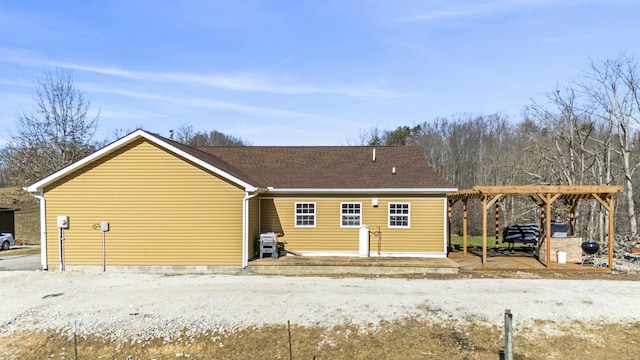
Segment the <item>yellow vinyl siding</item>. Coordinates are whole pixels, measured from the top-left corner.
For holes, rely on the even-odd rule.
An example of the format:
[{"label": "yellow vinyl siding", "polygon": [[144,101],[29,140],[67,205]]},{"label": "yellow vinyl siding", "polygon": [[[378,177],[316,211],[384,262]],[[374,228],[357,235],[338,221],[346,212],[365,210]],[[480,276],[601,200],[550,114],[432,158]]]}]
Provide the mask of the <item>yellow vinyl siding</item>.
[{"label": "yellow vinyl siding", "polygon": [[65,232],[65,264],[70,265],[100,265],[102,261],[102,249],[101,232],[92,228],[101,221],[110,221],[110,231],[106,233],[106,265],[241,265],[242,251],[242,212],[244,191],[237,186],[140,138],[45,188],[47,225],[48,263],[50,267],[58,265],[58,231],[56,224],[56,215],[68,215],[70,227]]},{"label": "yellow vinyl siding", "polygon": [[248,255],[249,260],[256,255],[258,250],[257,247],[257,240],[259,237],[259,207],[260,201],[258,197],[254,197],[249,200],[249,232]]},{"label": "yellow vinyl siding", "polygon": [[[341,202],[361,202],[361,221],[363,225],[369,225],[371,233],[370,248],[371,253],[378,251],[378,238],[372,235],[379,225],[382,235],[381,252],[396,252],[445,253],[445,198],[430,196],[418,197],[406,197],[398,196],[390,197],[374,196],[360,197],[328,196],[302,197],[289,196],[262,198],[261,203],[261,232],[273,231],[281,234],[278,241],[285,241],[287,248],[297,251],[336,252],[357,252],[359,248],[359,228],[341,227]],[[410,204],[410,228],[388,228],[388,206],[390,202]],[[295,203],[316,203],[316,227],[295,227]],[[378,198],[378,207],[372,207],[371,197]]]}]

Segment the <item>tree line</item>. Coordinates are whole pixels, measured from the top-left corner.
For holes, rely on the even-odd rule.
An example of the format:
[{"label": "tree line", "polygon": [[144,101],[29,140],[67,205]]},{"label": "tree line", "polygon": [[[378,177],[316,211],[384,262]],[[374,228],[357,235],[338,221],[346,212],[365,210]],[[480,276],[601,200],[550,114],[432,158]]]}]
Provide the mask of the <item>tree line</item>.
[{"label": "tree line", "polygon": [[[624,53],[614,58],[591,62],[589,69],[578,81],[549,91],[542,101],[526,105],[517,119],[501,114],[466,114],[430,119],[418,124],[403,125],[391,130],[374,128],[362,132],[347,142],[351,145],[390,146],[421,145],[428,164],[459,189],[471,188],[476,185],[537,185],[552,184],[575,185],[624,185],[624,190],[616,202],[616,232],[634,236],[638,234],[636,210],[638,180],[635,172],[640,164],[639,132],[640,120],[640,70],[637,57]],[[0,183],[5,186],[13,185],[24,186],[48,175],[93,152],[113,139],[99,142],[94,139],[100,112],[90,113],[90,103],[74,83],[73,74],[62,70],[44,72],[35,84],[34,111],[19,113],[16,133],[0,149]],[[250,146],[245,140],[216,131],[199,131],[188,125],[182,125],[169,133],[169,139],[192,146]],[[580,202],[577,219],[579,232],[601,240],[606,236],[606,217],[596,201]],[[513,198],[500,203],[506,223],[536,221],[536,208],[529,199]],[[555,215],[560,219],[566,218],[566,209],[557,206]],[[479,233],[480,223],[472,226],[471,231]],[[116,138],[128,132],[119,130],[113,133]],[[460,222],[459,217],[453,222],[454,230],[458,229]]]},{"label": "tree line", "polygon": [[[622,54],[614,58],[591,62],[589,69],[578,82],[548,91],[542,102],[534,102],[524,107],[518,120],[501,114],[477,115],[470,114],[438,118],[415,125],[400,126],[393,130],[372,129],[357,136],[351,143],[355,145],[420,145],[430,166],[461,190],[480,185],[624,185],[624,190],[616,200],[616,232],[634,236],[638,235],[636,204],[639,200],[635,190],[640,184],[636,174],[640,161],[640,68],[636,56]],[[606,235],[606,215],[596,201],[585,201],[580,203],[577,220],[579,231],[601,241]],[[537,222],[535,208],[531,206],[531,200],[514,198],[501,205],[507,222]],[[566,209],[556,206],[555,215],[560,220],[568,218]],[[476,223],[471,231],[479,234],[481,225]],[[461,219],[453,222],[454,230],[459,230]],[[472,209],[479,219],[478,209]]]}]

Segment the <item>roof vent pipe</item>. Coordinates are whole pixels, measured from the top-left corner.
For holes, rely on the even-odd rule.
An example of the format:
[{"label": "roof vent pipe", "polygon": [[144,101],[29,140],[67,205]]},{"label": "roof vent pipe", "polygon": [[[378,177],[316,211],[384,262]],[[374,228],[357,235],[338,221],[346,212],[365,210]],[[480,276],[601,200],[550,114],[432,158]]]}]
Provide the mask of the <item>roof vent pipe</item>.
[{"label": "roof vent pipe", "polygon": [[373,151],[372,158],[372,162],[375,163],[376,161],[376,150],[375,148],[371,151]]},{"label": "roof vent pipe", "polygon": [[392,175],[396,175],[396,168],[394,167],[392,167]]}]

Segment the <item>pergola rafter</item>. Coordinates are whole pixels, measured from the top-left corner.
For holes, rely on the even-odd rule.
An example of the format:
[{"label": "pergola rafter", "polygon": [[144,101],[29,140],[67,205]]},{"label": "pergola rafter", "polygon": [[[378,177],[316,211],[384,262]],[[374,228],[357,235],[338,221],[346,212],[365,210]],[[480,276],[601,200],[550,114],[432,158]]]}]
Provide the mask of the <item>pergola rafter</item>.
[{"label": "pergola rafter", "polygon": [[[609,257],[608,268],[612,267],[613,260],[614,200],[617,193],[623,190],[622,186],[591,185],[587,186],[583,185],[576,186],[562,185],[525,185],[523,186],[476,186],[471,189],[461,190],[447,195],[449,203],[449,221],[452,217],[452,206],[458,201],[462,201],[463,221],[463,254],[466,258],[467,238],[467,205],[469,200],[482,200],[483,208],[483,230],[482,234],[483,240],[482,263],[484,268],[487,260],[487,225],[488,219],[487,212],[491,206],[508,196],[524,196],[530,198],[540,207],[544,224],[544,231],[546,251],[545,266],[550,267],[551,239],[551,212],[552,204],[557,200],[563,200],[570,210],[569,231],[573,234],[575,222],[575,210],[579,200],[589,200],[594,199],[601,204],[608,214],[608,243]],[[496,229],[499,225],[498,215],[496,213]]]}]

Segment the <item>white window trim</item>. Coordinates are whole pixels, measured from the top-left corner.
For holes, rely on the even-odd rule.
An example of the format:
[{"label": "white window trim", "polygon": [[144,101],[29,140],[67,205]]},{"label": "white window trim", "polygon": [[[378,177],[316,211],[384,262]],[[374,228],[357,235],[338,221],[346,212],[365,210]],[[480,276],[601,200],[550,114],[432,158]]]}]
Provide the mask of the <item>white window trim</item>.
[{"label": "white window trim", "polygon": [[[362,225],[363,221],[362,216],[362,211],[363,205],[362,207],[362,202],[341,202],[340,205],[340,220],[339,218],[341,228],[358,228]],[[348,215],[350,214],[343,214],[343,205],[345,204],[355,204],[359,205],[359,214],[358,212],[359,220],[359,224],[357,225],[343,225],[343,216]]]},{"label": "white window trim", "polygon": [[[317,207],[316,202],[295,202],[294,205],[294,226],[297,228],[315,228],[317,223]],[[312,217],[313,215],[313,225],[298,225],[298,215],[311,215],[309,214],[298,214],[297,209],[298,211],[298,205],[301,204],[313,204],[313,207],[314,211]]]},{"label": "white window trim", "polygon": [[[387,216],[388,220],[388,227],[391,228],[410,228],[411,220],[411,203],[407,202],[389,202],[388,205],[388,212]],[[391,208],[393,204],[407,205],[407,207],[408,213],[406,214],[407,218],[407,226],[391,225]],[[394,214],[394,216],[399,216],[396,214]]]}]

